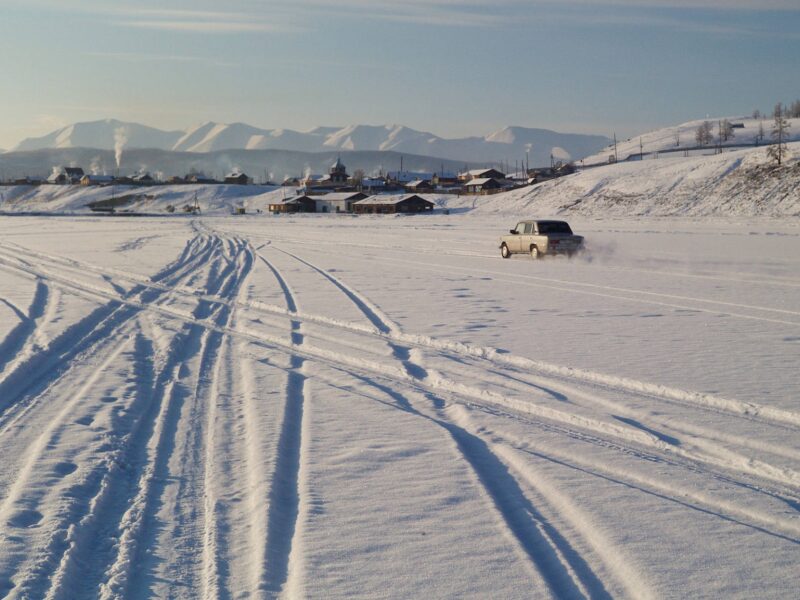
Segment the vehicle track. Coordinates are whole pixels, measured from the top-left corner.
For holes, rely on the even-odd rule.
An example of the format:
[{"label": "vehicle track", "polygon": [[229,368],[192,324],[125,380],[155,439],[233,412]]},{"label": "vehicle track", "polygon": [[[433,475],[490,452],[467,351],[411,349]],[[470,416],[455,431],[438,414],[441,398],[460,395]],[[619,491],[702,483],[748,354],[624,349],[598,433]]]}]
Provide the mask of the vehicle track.
[{"label": "vehicle track", "polygon": [[[705,405],[717,409],[722,408],[733,414],[745,415],[749,418],[766,416],[783,424],[793,424],[798,420],[796,415],[775,409],[673,390],[640,382],[627,381],[561,367],[555,367],[516,357],[496,354],[490,358],[501,363],[531,367],[571,379],[583,379],[592,384],[596,383],[639,394],[643,393]],[[664,440],[647,428],[643,429],[627,418],[615,418],[615,421],[599,423],[546,407],[527,405],[527,411],[533,410],[546,418],[553,418],[591,429],[597,433],[612,434],[639,443],[660,446],[668,451],[682,453],[682,449],[665,444]],[[736,459],[734,464],[713,456],[704,456],[702,451],[698,458],[726,468],[744,468],[756,475],[791,483],[797,479],[796,475],[745,459]],[[474,399],[490,399],[495,403],[508,403],[503,397],[484,390],[480,391],[455,383],[451,378],[439,376],[429,378],[423,369],[418,368],[417,373],[408,373],[408,360],[404,365],[406,374],[436,388],[453,386]],[[458,344],[438,344],[433,340],[425,340],[427,347],[439,348],[449,351],[465,349]],[[473,356],[487,353],[482,349],[468,348],[466,353]],[[405,339],[396,330],[392,335]],[[392,330],[391,325],[385,324],[382,328]],[[261,338],[271,342],[270,335]],[[393,352],[398,355],[397,347],[393,345]],[[521,405],[517,402],[517,409],[525,410]],[[374,313],[369,316],[376,320]]]},{"label": "vehicle track", "polygon": [[[13,594],[26,595],[25,589],[41,589],[54,570],[52,563],[54,557],[62,555],[61,565],[53,575],[53,585],[48,593],[49,597],[70,597],[70,587],[79,577],[74,573],[76,561],[72,560],[74,546],[86,544],[87,532],[96,527],[96,511],[108,503],[107,494],[119,472],[115,458],[127,454],[118,448],[89,470],[84,479],[86,483],[73,486],[79,493],[75,496],[79,505],[84,497],[87,502],[78,510],[66,515],[67,521],[57,526],[45,551],[24,574]],[[40,401],[46,391],[56,385],[78,365],[87,364],[87,358],[78,352],[99,354],[106,344],[111,344],[121,337],[123,341],[102,365],[107,365],[114,361],[128,342],[138,312],[129,304],[111,302],[99,319],[95,313],[82,320],[81,328],[89,331],[65,357],[60,351],[58,340],[51,347],[54,360],[37,363],[43,377],[51,377],[46,389],[21,387],[18,393],[25,393],[34,400]],[[39,460],[45,450],[54,455],[59,449],[59,443],[55,437],[44,435],[38,438],[41,443],[32,453],[28,453],[28,466]],[[82,399],[84,393],[72,394],[73,399],[64,405],[57,418],[49,423],[47,431],[57,432],[67,420],[75,403]],[[155,299],[155,293],[147,287],[130,293],[139,295],[142,303]],[[23,468],[22,475],[17,477],[16,486],[23,490],[32,469]],[[94,376],[88,379],[84,391],[96,380]],[[178,269],[168,268],[162,274],[176,273]],[[13,493],[7,497],[10,503],[17,495]],[[62,448],[62,454],[71,454]],[[124,429],[119,435],[125,435]]]},{"label": "vehicle track", "polygon": [[[611,597],[592,569],[563,537],[556,527],[547,521],[522,492],[517,481],[507,468],[480,438],[452,421],[444,407],[444,401],[438,396],[426,392],[425,397],[435,410],[434,417],[416,408],[413,402],[401,393],[379,385],[367,378],[359,377],[362,382],[387,394],[403,409],[436,424],[446,432],[454,442],[460,456],[467,462],[507,529],[556,597],[571,598],[607,598]],[[300,257],[271,246],[307,266],[335,285],[359,309],[379,332],[400,334],[400,328],[376,306],[341,280]],[[409,377],[428,378],[428,371],[420,362],[412,360],[407,350],[387,340],[396,359]]]},{"label": "vehicle track", "polygon": [[[775,423],[795,424],[800,426],[800,414],[755,404],[717,397],[710,395],[669,388],[663,386],[576,369],[558,366],[498,352],[494,349],[400,333],[387,325],[379,325],[376,329],[378,334],[408,346],[447,352],[453,354],[489,360],[504,368],[511,366],[524,370],[539,371],[569,380],[576,379],[612,389],[622,389],[636,393],[644,393],[667,400],[690,404],[698,404],[708,408],[755,418],[764,418]],[[354,333],[370,334],[372,330],[360,325],[311,314],[305,314],[254,301],[240,307],[317,324],[332,328],[345,329]],[[228,303],[225,299],[202,296],[205,300]],[[183,290],[189,297],[197,297],[197,290]],[[367,316],[371,323],[380,322],[373,313]]]}]

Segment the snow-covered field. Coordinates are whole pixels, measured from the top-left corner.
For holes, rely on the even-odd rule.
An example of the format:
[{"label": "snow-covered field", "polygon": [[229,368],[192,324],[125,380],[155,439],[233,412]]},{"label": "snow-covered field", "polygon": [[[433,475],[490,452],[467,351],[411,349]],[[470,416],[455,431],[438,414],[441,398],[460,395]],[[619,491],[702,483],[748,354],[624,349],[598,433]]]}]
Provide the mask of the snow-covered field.
[{"label": "snow-covered field", "polygon": [[499,259],[496,240],[515,220],[489,212],[397,218],[310,216],[286,217],[0,217],[0,596],[23,598],[491,597],[496,598],[787,598],[795,595],[800,573],[800,228],[798,220],[574,218],[571,225],[589,240],[590,252],[580,259]]}]

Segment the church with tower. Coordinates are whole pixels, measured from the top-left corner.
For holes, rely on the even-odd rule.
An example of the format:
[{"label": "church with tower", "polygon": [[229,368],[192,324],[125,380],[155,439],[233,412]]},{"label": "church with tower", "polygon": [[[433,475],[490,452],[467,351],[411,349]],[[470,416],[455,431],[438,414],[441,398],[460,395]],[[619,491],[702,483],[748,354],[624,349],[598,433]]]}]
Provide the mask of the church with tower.
[{"label": "church with tower", "polygon": [[350,186],[350,178],[345,165],[338,156],[337,159],[331,166],[327,174],[323,175],[308,174],[302,182],[306,189],[321,192],[325,191],[338,190]]}]

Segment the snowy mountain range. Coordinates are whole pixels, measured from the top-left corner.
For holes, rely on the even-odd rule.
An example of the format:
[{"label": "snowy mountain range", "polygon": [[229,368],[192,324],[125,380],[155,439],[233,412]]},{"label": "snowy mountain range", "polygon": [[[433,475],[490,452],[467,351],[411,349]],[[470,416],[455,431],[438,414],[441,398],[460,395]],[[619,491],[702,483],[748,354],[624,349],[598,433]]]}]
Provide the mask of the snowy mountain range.
[{"label": "snowy mountain range", "polygon": [[523,160],[528,152],[531,166],[549,164],[551,154],[562,159],[578,159],[598,151],[610,142],[605,136],[560,133],[544,129],[509,127],[485,136],[447,139],[428,132],[419,131],[400,125],[353,125],[345,127],[320,127],[304,132],[285,129],[265,130],[242,123],[225,124],[210,122],[182,131],[165,131],[135,123],[107,119],[99,121],[72,124],[41,137],[25,139],[10,151],[16,152],[60,148],[91,148],[105,150],[143,148],[182,152],[203,153],[225,150],[282,150],[308,152],[351,151],[389,151],[471,162],[493,162]]}]

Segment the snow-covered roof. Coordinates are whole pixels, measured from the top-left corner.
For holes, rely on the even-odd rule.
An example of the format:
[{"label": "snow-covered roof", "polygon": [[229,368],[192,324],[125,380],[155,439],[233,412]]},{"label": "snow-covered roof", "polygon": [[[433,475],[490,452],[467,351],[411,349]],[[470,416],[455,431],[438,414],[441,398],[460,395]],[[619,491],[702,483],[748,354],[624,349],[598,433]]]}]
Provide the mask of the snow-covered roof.
[{"label": "snow-covered roof", "polygon": [[486,184],[488,182],[493,181],[497,182],[497,180],[492,178],[473,178],[464,185],[466,185],[471,186],[476,185],[478,186]]},{"label": "snow-covered roof", "polygon": [[496,169],[492,168],[485,168],[481,169],[473,169],[466,172],[474,177],[479,177],[479,176],[489,172],[501,172]]},{"label": "snow-covered roof", "polygon": [[337,192],[333,193],[329,193],[316,197],[318,199],[328,201],[337,201],[348,200],[356,196],[361,194],[361,192]]},{"label": "snow-covered roof", "polygon": [[427,172],[396,171],[395,171],[391,171],[387,173],[387,178],[404,183],[422,179],[430,180],[433,176],[433,173]]},{"label": "snow-covered roof", "polygon": [[430,184],[430,181],[421,179],[419,179],[410,182],[406,184],[407,186],[412,187],[421,185],[426,184]]},{"label": "snow-covered roof", "polygon": [[415,194],[405,194],[401,195],[377,195],[357,201],[356,204],[368,204],[391,205],[395,205],[410,198],[418,197],[424,199],[422,197]]}]

